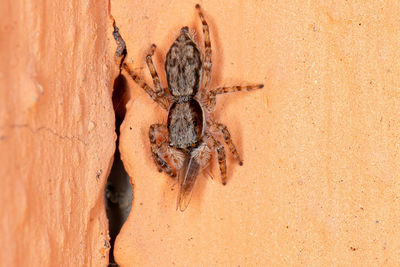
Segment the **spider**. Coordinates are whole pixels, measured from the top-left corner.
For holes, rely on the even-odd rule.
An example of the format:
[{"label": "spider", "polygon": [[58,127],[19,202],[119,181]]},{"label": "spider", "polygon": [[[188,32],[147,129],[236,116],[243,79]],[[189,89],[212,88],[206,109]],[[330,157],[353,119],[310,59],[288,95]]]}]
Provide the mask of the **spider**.
[{"label": "spider", "polygon": [[120,70],[124,69],[141,88],[159,105],[168,112],[167,124],[154,124],[150,126],[149,135],[152,156],[159,172],[164,172],[173,177],[179,175],[176,181],[180,180],[180,190],[177,201],[177,208],[184,212],[190,202],[192,190],[198,175],[208,166],[213,152],[217,152],[222,184],[226,185],[226,156],[224,147],[217,138],[221,136],[236,160],[242,166],[243,162],[233,142],[226,126],[215,121],[212,116],[216,103],[216,95],[263,88],[263,84],[251,86],[243,86],[221,87],[209,90],[208,88],[211,78],[212,60],[212,54],[209,27],[202,13],[200,5],[196,4],[196,8],[202,24],[205,51],[203,56],[190,33],[188,27],[182,27],[178,36],[170,48],[166,56],[165,66],[168,88],[163,88],[152,60],[156,47],[154,43],[145,59],[153,80],[154,88],[152,88],[123,62],[126,55],[125,43],[114,23],[114,30],[113,34],[118,46],[116,52],[116,59],[119,63]]}]

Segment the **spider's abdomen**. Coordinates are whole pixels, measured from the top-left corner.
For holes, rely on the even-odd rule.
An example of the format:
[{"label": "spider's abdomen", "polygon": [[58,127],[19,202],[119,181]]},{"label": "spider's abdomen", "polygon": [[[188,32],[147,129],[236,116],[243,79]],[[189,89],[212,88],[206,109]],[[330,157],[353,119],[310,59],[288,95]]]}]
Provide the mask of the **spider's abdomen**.
[{"label": "spider's abdomen", "polygon": [[174,96],[194,96],[198,90],[200,85],[200,80],[202,69],[202,63],[200,51],[195,43],[190,37],[187,27],[183,27],[180,34],[167,53],[165,64],[165,68],[169,91]]},{"label": "spider's abdomen", "polygon": [[192,99],[192,100],[185,102],[175,102],[171,107],[168,115],[168,119],[169,141],[170,146],[179,148],[184,149],[189,148],[196,147],[201,139],[203,134],[203,114],[202,109],[200,105],[196,100]]}]

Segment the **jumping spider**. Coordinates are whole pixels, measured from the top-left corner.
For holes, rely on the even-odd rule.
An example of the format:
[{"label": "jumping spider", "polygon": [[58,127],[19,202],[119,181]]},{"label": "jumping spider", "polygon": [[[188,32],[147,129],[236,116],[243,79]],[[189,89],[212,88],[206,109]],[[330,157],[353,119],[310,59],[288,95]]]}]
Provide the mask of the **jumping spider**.
[{"label": "jumping spider", "polygon": [[213,120],[212,116],[216,103],[216,95],[221,94],[263,88],[263,84],[248,86],[220,87],[215,89],[207,90],[210,82],[212,65],[211,56],[212,55],[209,28],[201,11],[200,6],[195,5],[202,23],[205,51],[203,56],[189,32],[188,27],[183,27],[179,35],[170,48],[167,54],[165,64],[165,70],[168,84],[168,88],[163,88],[152,60],[156,46],[152,45],[150,52],[145,58],[153,80],[154,89],[150,88],[127,64],[123,62],[126,55],[125,43],[114,24],[114,37],[118,45],[116,56],[121,69],[125,70],[139,86],[143,88],[153,100],[169,113],[167,125],[159,124],[150,125],[149,136],[152,154],[159,172],[164,172],[172,177],[176,177],[178,172],[182,175],[180,191],[177,206],[183,212],[190,202],[192,189],[200,172],[207,167],[213,151],[217,151],[220,170],[223,185],[226,185],[226,158],[224,146],[216,138],[221,135],[236,160],[242,165],[242,161],[232,141],[231,136],[226,126]]}]

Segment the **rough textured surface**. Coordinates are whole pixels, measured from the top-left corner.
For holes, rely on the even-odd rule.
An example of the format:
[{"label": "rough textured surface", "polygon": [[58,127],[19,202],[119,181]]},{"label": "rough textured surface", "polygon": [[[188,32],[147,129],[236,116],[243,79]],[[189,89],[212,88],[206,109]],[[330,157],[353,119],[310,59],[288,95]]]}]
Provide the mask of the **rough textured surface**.
[{"label": "rough textured surface", "polygon": [[107,224],[104,205],[104,187],[115,147],[114,118],[111,100],[114,65],[108,39],[111,35],[111,26],[107,14],[107,3],[103,1],[2,1],[0,12],[0,164],[1,207],[0,212],[0,257],[2,266],[105,266],[108,262],[108,247]]},{"label": "rough textured surface", "polygon": [[[148,96],[131,81],[133,96],[122,131],[121,144],[122,157],[135,185],[135,193],[132,211],[117,240],[115,251],[117,261],[123,266],[279,266],[296,266],[303,265],[326,266],[338,264],[353,266],[400,265],[400,236],[398,228],[400,213],[400,153],[400,83],[399,54],[400,40],[399,1],[376,1],[321,3],[301,1],[200,1],[210,26],[213,49],[213,78],[211,86],[264,82],[265,88],[261,91],[218,97],[217,112],[219,121],[227,125],[244,159],[244,167],[237,166],[232,158],[228,162],[228,184],[224,188],[219,182],[217,163],[211,170],[214,180],[205,175],[199,179],[190,205],[184,213],[175,211],[177,187],[171,190],[172,182],[165,174],[159,174],[151,158],[147,128],[153,123],[166,122],[166,113],[156,106]],[[140,4],[125,0],[112,2],[112,12],[127,43],[129,63],[132,58],[137,71],[151,84],[144,57],[153,42],[158,45],[155,60],[165,86],[165,77],[162,64],[166,52],[182,26],[195,27],[201,39],[200,23],[194,8],[195,1],[144,1]]]}]

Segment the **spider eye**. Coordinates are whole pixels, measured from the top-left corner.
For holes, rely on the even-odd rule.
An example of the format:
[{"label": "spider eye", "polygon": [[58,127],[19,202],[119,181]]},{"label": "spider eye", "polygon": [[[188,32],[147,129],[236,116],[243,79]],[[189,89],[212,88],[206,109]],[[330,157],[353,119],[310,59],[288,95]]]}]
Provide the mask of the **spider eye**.
[{"label": "spider eye", "polygon": [[193,121],[193,125],[196,126],[197,126],[197,121]]}]

